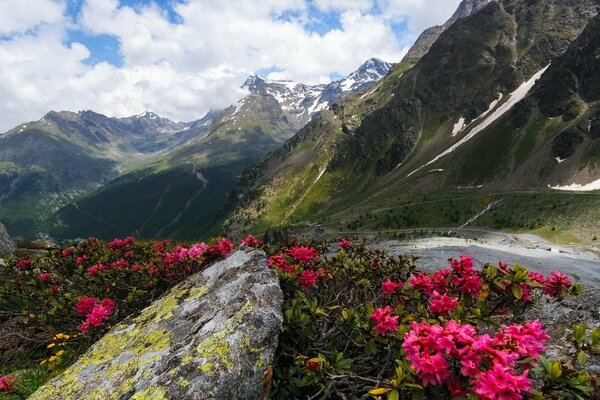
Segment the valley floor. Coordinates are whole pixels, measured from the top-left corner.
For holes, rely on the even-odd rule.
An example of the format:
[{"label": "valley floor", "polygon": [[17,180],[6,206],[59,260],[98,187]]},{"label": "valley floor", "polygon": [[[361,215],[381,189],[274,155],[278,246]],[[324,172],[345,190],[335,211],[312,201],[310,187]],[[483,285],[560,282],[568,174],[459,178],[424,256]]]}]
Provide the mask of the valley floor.
[{"label": "valley floor", "polygon": [[568,274],[577,282],[589,287],[600,287],[600,256],[590,250],[575,246],[556,245],[542,238],[532,234],[518,234],[496,233],[489,232],[478,235],[477,239],[442,237],[425,238],[405,241],[391,240],[380,240],[374,246],[384,249],[395,255],[411,254],[420,257],[416,264],[420,269],[429,270],[438,269],[447,265],[448,258],[456,258],[464,254],[470,255],[475,259],[476,265],[482,265],[486,263],[496,264],[501,261],[512,265],[518,263],[533,271],[548,274],[552,271],[557,270]]}]

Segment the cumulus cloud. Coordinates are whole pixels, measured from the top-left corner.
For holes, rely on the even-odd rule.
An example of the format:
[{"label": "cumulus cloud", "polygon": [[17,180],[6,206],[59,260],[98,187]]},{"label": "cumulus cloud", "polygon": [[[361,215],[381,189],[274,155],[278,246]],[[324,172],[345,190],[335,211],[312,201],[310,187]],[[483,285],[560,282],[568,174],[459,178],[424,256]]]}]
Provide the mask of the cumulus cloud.
[{"label": "cumulus cloud", "polygon": [[387,18],[394,18],[405,19],[408,25],[409,31],[417,35],[425,29],[433,25],[438,25],[443,23],[450,18],[459,5],[460,0],[383,0],[381,5]]},{"label": "cumulus cloud", "polygon": [[23,32],[37,27],[44,24],[53,24],[62,20],[65,7],[65,4],[57,0],[2,0],[0,3],[0,35],[7,35],[12,33]]},{"label": "cumulus cloud", "polygon": [[[392,29],[395,22],[406,20],[411,30],[443,22],[458,4],[458,0],[435,0],[448,12],[426,8],[424,0],[244,0],[221,2],[210,0],[192,0],[174,3],[172,11],[178,18],[171,18],[167,11],[154,2],[142,3],[134,8],[122,5],[118,0],[83,0],[79,14],[66,16],[66,0],[1,0],[0,9],[0,46],[0,112],[4,116],[0,123],[1,132],[22,122],[39,118],[49,110],[73,110],[91,109],[108,115],[127,116],[149,110],[176,120],[195,120],[211,109],[224,108],[243,96],[240,86],[248,75],[258,70],[275,67],[277,71],[270,76],[308,83],[329,82],[331,74],[345,75],[353,71],[366,59],[374,56],[393,62],[399,61],[406,50],[406,41]],[[119,67],[103,62],[89,66],[90,50],[82,44],[69,40],[68,29],[76,29],[89,36],[108,35],[117,39],[123,64]],[[309,29],[306,23],[315,7],[338,18],[340,23],[320,34]]]}]

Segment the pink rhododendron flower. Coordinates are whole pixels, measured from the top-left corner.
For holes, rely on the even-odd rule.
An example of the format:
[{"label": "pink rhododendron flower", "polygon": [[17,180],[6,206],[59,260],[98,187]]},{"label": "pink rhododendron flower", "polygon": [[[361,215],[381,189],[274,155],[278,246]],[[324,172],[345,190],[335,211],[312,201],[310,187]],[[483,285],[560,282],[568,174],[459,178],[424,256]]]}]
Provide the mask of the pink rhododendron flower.
[{"label": "pink rhododendron flower", "polygon": [[76,313],[79,315],[85,315],[89,313],[93,308],[96,304],[98,300],[96,298],[92,297],[80,297],[75,307]]},{"label": "pink rhododendron flower", "polygon": [[472,274],[474,275],[467,276],[463,278],[457,278],[457,282],[455,284],[460,292],[469,295],[473,297],[477,297],[483,288],[483,284],[478,274]]},{"label": "pink rhododendron flower", "polygon": [[225,238],[221,238],[219,241],[212,246],[213,247],[216,254],[223,258],[227,257],[232,250],[233,249],[233,245],[231,241],[229,239]]},{"label": "pink rhododendron flower", "polygon": [[88,256],[86,255],[82,255],[81,257],[77,257],[75,261],[76,264],[79,265],[85,262],[88,258]]},{"label": "pink rhododendron flower", "polygon": [[435,290],[429,302],[429,310],[434,313],[438,314],[442,316],[446,316],[457,308],[459,304],[458,299],[445,295],[441,295]]},{"label": "pink rhododendron flower", "polygon": [[339,247],[347,250],[353,246],[352,242],[349,241],[344,238],[338,244]]},{"label": "pink rhododendron flower", "polygon": [[74,249],[71,247],[69,247],[62,251],[61,255],[63,256],[61,257],[67,257],[73,253]]},{"label": "pink rhododendron flower", "polygon": [[538,320],[526,323],[522,325],[518,325],[504,326],[502,331],[497,334],[495,338],[496,343],[501,346],[512,350],[522,357],[530,357],[537,359],[544,350],[545,344],[550,338],[543,329],[543,324]]},{"label": "pink rhododendron flower", "polygon": [[569,278],[564,274],[554,271],[546,280],[544,284],[544,293],[553,296],[560,296],[563,292],[563,290],[571,286],[572,284]]},{"label": "pink rhododendron flower", "polygon": [[0,379],[0,392],[4,392],[6,393],[10,392],[14,390],[16,386],[16,378],[7,375],[5,376],[1,376]]},{"label": "pink rhododendron flower", "polygon": [[[117,304],[111,299],[104,299],[99,303],[96,298],[82,298],[78,303],[78,307],[82,302],[81,307],[83,311],[84,306],[89,308],[90,299],[94,300],[92,307],[86,314],[86,318],[80,326],[81,332],[85,334],[90,328],[102,326],[111,315]],[[83,303],[81,300],[85,299]]]},{"label": "pink rhododendron flower", "polygon": [[317,283],[317,274],[313,271],[308,269],[303,271],[302,272],[299,277],[299,280],[301,285],[304,290],[308,289]]},{"label": "pink rhododendron flower", "polygon": [[106,267],[102,264],[97,264],[92,266],[87,269],[86,274],[89,278],[93,278],[97,273],[104,270],[105,268]]},{"label": "pink rhododendron flower", "polygon": [[385,282],[382,283],[381,288],[382,291],[386,297],[390,297],[396,290],[403,287],[403,283],[399,281],[398,282],[394,282],[392,281],[388,278]]},{"label": "pink rhododendron flower", "polygon": [[414,359],[411,365],[418,373],[424,387],[431,385],[438,385],[443,383],[450,378],[449,366],[445,357],[440,353],[432,355],[426,353],[421,356]]},{"label": "pink rhododendron flower", "polygon": [[210,246],[204,243],[198,243],[194,245],[188,250],[187,255],[190,259],[194,260],[199,258],[203,256]]},{"label": "pink rhododendron flower", "polygon": [[241,241],[241,244],[245,245],[249,247],[254,247],[256,248],[261,246],[262,245],[262,241],[259,240],[254,237],[253,235],[249,234],[246,238]]},{"label": "pink rhododendron flower", "polygon": [[129,258],[134,256],[135,254],[135,252],[131,250],[128,251],[124,253],[124,257]]},{"label": "pink rhododendron flower", "polygon": [[312,247],[300,246],[302,247],[295,247],[285,250],[289,255],[297,261],[301,263],[306,263],[313,259],[318,258],[319,256],[318,252]]},{"label": "pink rhododendron flower", "polygon": [[61,287],[57,285],[54,286],[50,288],[50,293],[53,295],[55,295],[60,291]]},{"label": "pink rhododendron flower", "polygon": [[30,266],[33,262],[31,259],[22,259],[17,261],[17,267],[21,270],[26,268]]},{"label": "pink rhododendron flower", "polygon": [[545,280],[543,274],[535,272],[529,272],[529,274],[528,275],[531,281],[541,284],[544,284]]},{"label": "pink rhododendron flower", "polygon": [[410,285],[416,288],[420,291],[426,294],[431,294],[433,291],[433,285],[431,280],[426,274],[422,273],[417,273],[410,277],[409,281]]},{"label": "pink rhododendron flower", "polygon": [[51,279],[53,275],[49,273],[40,273],[38,276],[39,280],[42,281],[46,281]]},{"label": "pink rhododendron flower", "polygon": [[135,238],[131,237],[127,237],[124,239],[115,238],[112,242],[107,243],[107,247],[112,250],[122,247],[127,246],[127,245],[135,242]]},{"label": "pink rhododendron flower", "polygon": [[482,371],[473,384],[475,394],[481,399],[486,400],[519,400],[524,398],[521,393],[530,391],[531,384],[527,376],[529,371],[525,371],[520,375],[512,375],[514,371],[510,368],[499,365],[493,365],[492,369],[488,371]]},{"label": "pink rhododendron flower", "polygon": [[398,330],[398,316],[392,316],[393,309],[389,306],[384,307],[386,308],[377,308],[371,316],[371,318],[375,323],[375,333],[382,336],[385,336],[387,332],[393,332]]},{"label": "pink rhododendron flower", "polygon": [[470,275],[473,271],[473,258],[466,255],[462,255],[459,260],[454,259],[450,260],[451,267],[454,272],[460,275]]}]

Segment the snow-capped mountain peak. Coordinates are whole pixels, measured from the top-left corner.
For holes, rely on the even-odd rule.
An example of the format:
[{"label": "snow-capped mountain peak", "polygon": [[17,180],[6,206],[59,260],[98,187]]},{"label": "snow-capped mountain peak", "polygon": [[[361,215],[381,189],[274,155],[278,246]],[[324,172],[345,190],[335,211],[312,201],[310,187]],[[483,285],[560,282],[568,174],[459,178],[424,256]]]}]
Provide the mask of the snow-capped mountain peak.
[{"label": "snow-capped mountain peak", "polygon": [[358,69],[343,80],[339,81],[339,85],[345,93],[354,92],[360,90],[385,76],[392,66],[393,65],[376,58],[371,58],[361,65]]},{"label": "snow-capped mountain peak", "polygon": [[242,88],[249,90],[252,95],[269,96],[275,99],[292,122],[300,128],[314,116],[326,109],[332,103],[347,95],[361,90],[385,76],[393,65],[375,58],[371,58],[364,63],[355,71],[344,79],[332,82],[326,85],[307,85],[287,80],[269,80],[254,74],[247,78]]}]

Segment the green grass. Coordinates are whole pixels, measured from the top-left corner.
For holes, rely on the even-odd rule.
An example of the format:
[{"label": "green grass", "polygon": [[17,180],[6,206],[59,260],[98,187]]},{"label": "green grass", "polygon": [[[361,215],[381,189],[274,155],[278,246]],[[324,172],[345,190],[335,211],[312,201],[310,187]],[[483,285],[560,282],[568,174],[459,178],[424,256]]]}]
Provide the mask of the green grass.
[{"label": "green grass", "polygon": [[583,194],[548,191],[481,193],[472,190],[463,192],[446,192],[405,198],[395,204],[379,208],[375,206],[349,209],[344,212],[327,216],[328,225],[333,229],[342,228],[346,230],[396,230],[426,228],[455,228],[460,226],[493,202],[500,201],[491,210],[472,223],[468,227],[508,231],[533,232],[552,240],[564,243],[581,242],[591,243],[593,236],[600,236],[600,228],[592,224],[584,229],[582,220],[596,221],[600,219],[600,193]]}]

